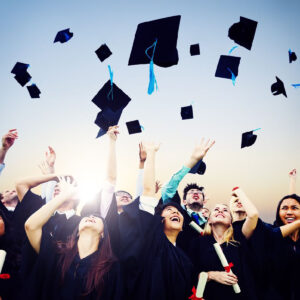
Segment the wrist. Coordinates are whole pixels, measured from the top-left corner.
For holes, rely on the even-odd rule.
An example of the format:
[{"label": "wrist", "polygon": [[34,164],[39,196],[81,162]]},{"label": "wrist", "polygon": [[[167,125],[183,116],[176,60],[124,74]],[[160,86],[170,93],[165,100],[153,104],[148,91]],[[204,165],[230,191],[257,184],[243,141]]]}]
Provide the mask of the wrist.
[{"label": "wrist", "polygon": [[145,161],[140,161],[139,164],[139,169],[144,169],[144,167]]},{"label": "wrist", "polygon": [[208,276],[207,281],[215,280],[214,279],[214,272],[213,271],[209,271],[208,273],[207,271]]}]

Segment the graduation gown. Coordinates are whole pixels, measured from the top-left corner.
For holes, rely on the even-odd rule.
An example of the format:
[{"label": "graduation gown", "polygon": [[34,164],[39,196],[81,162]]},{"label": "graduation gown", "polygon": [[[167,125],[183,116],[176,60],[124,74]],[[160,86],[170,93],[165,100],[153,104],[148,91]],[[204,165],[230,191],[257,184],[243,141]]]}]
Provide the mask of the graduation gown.
[{"label": "graduation gown", "polygon": [[61,275],[59,261],[59,255],[57,252],[56,243],[53,237],[45,231],[43,231],[40,252],[36,257],[36,261],[34,265],[34,270],[30,273],[30,277],[26,285],[23,290],[22,299],[39,300],[53,299],[62,300],[70,300],[83,299],[92,300],[96,299],[103,300],[118,300],[122,299],[122,283],[120,275],[119,264],[115,262],[108,273],[104,277],[104,288],[100,298],[97,296],[96,291],[92,291],[89,295],[84,295],[85,291],[86,277],[91,267],[93,266],[96,252],[82,259],[81,260],[77,254],[67,272],[63,284],[61,281]]},{"label": "graduation gown", "polygon": [[162,217],[157,215],[154,216],[144,211],[139,209],[139,197],[132,203],[123,207],[124,211],[119,217],[115,215],[115,219],[119,222],[116,229],[119,233],[121,250],[119,254],[126,280],[126,295],[123,299],[164,300],[179,300],[186,299],[191,295],[192,283],[192,265],[189,259],[180,248],[176,247],[169,241],[164,233],[163,228]]},{"label": "graduation gown", "polygon": [[[245,241],[242,236],[234,238],[240,243],[230,244],[224,243],[220,245],[228,262],[229,263],[233,263],[232,271],[238,278],[238,283],[241,289],[241,293],[235,294],[232,286],[225,285],[212,280],[207,282],[204,294],[204,299],[213,300],[230,300],[239,299],[244,300],[248,299],[250,300],[257,299],[257,297],[253,275],[249,266],[250,261],[247,258],[247,251]],[[205,272],[214,271],[225,271],[217,254],[213,245],[216,241],[212,235],[205,235],[207,236],[200,237],[193,241],[190,250],[190,255],[194,264],[196,272],[195,277],[196,281],[199,273],[203,271]]]}]

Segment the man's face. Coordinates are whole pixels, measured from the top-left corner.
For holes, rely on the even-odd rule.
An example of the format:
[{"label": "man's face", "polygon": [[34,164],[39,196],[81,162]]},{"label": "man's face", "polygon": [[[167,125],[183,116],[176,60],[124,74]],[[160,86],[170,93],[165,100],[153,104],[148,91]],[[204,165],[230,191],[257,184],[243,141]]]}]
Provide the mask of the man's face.
[{"label": "man's face", "polygon": [[186,197],[186,198],[187,199],[183,200],[183,204],[187,206],[191,209],[194,210],[198,210],[202,208],[204,199],[202,191],[198,189],[191,189],[187,192]]},{"label": "man's face", "polygon": [[208,208],[203,207],[201,211],[203,217],[207,220],[209,217],[210,212]]},{"label": "man's face", "polygon": [[5,207],[16,207],[18,203],[18,199],[17,194],[15,190],[7,190],[2,194],[3,196],[2,200],[1,200]]},{"label": "man's face", "polygon": [[128,193],[124,191],[119,191],[114,194],[116,195],[117,207],[120,208],[122,206],[130,204],[133,200],[131,195]]}]

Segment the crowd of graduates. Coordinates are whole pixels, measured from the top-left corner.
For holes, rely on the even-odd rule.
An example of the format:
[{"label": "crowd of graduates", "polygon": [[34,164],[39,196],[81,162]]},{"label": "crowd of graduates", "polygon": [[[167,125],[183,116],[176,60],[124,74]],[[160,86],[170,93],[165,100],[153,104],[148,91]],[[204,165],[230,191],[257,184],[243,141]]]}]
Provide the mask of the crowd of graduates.
[{"label": "crowd of graduates", "polygon": [[[227,202],[210,206],[205,188],[193,182],[184,187],[182,197],[177,191],[181,181],[207,154],[216,142],[203,139],[190,153],[180,170],[170,174],[170,180],[162,186],[157,180],[155,172],[155,161],[159,151],[159,145],[152,142],[139,143],[139,165],[135,198],[127,191],[115,190],[117,178],[117,154],[118,126],[111,126],[107,132],[108,150],[106,178],[93,200],[84,204],[80,200],[79,185],[73,176],[55,172],[56,153],[50,146],[44,161],[40,165],[41,175],[16,180],[15,190],[1,192],[0,198],[0,300],[28,299],[33,300],[54,299],[173,300],[203,299],[208,300],[250,299],[295,300],[300,299],[300,292],[298,287],[300,264],[300,198],[296,193],[296,169],[289,172],[290,182],[288,195],[281,199],[274,214],[275,224],[269,224],[260,219],[258,210],[241,187],[234,187]],[[5,155],[18,137],[17,130],[13,129],[3,136],[0,151],[0,173],[4,168]],[[31,190],[42,184],[42,195],[37,195]],[[157,196],[161,188],[161,199]]]}]

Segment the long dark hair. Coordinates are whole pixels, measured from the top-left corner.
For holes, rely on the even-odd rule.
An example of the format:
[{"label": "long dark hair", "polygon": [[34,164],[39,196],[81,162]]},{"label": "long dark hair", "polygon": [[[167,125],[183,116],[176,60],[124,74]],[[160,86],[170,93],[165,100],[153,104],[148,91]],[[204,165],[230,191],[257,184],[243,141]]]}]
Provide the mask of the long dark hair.
[{"label": "long dark hair", "polygon": [[[95,290],[99,298],[102,293],[104,288],[104,277],[109,270],[110,270],[112,265],[116,260],[113,254],[112,250],[108,231],[104,221],[101,217],[104,225],[104,236],[101,240],[99,244],[97,252],[89,269],[86,275],[86,284],[85,291],[84,295],[88,295]],[[78,253],[78,249],[77,244],[79,236],[78,226],[73,232],[66,243],[60,242],[57,243],[58,251],[60,255],[59,262],[60,267],[61,265],[61,282],[63,282],[65,278],[66,274],[72,263]]]},{"label": "long dark hair", "polygon": [[295,194],[290,194],[292,195],[288,195],[284,197],[279,201],[276,212],[276,219],[274,223],[274,226],[279,227],[283,225],[284,225],[281,219],[279,214],[280,210],[280,208],[282,204],[283,201],[290,198],[296,200],[300,205],[300,198],[299,196]]}]

